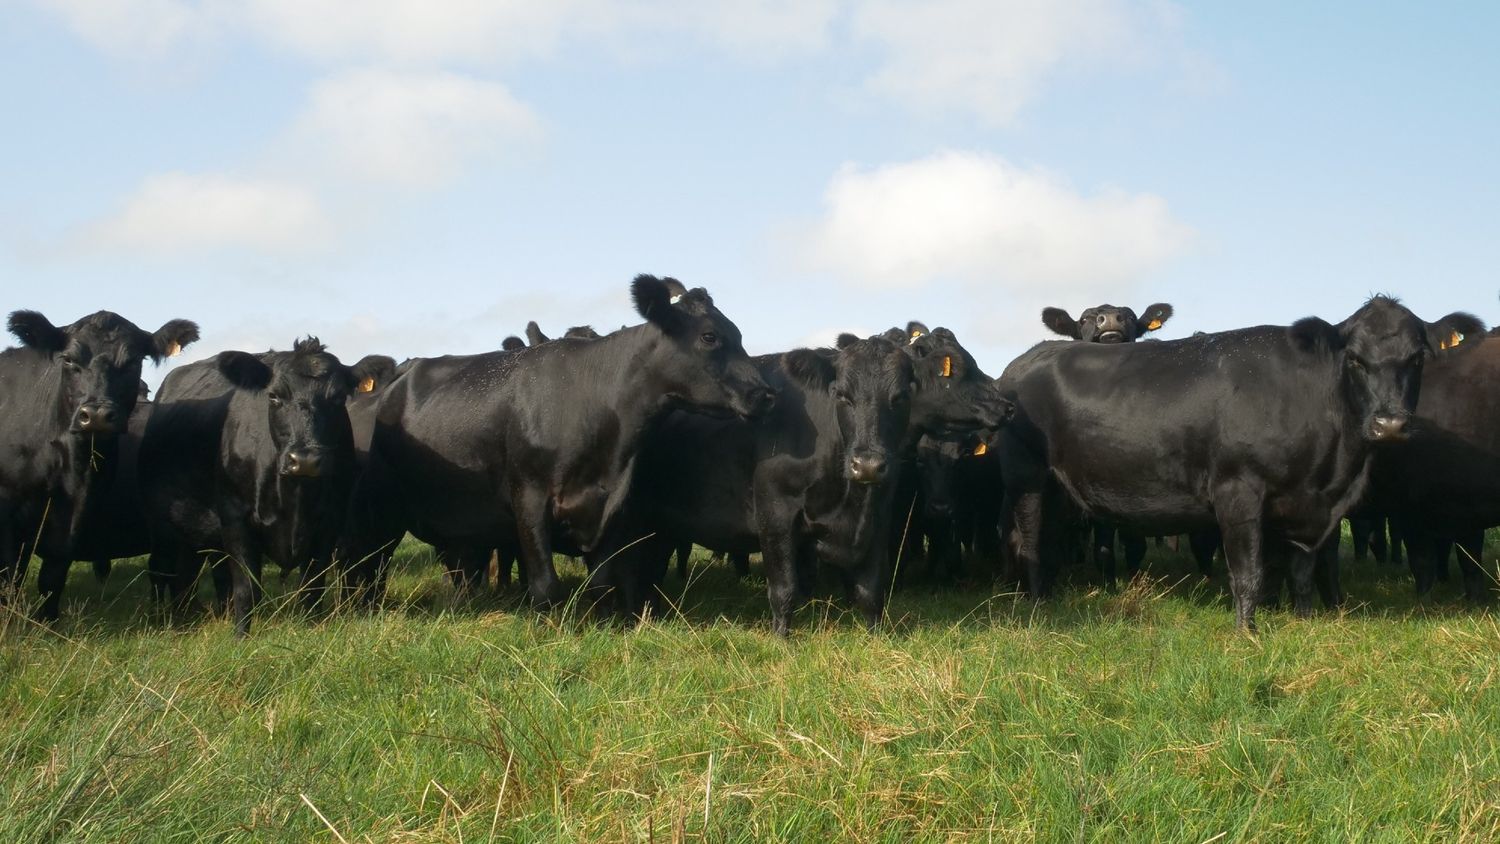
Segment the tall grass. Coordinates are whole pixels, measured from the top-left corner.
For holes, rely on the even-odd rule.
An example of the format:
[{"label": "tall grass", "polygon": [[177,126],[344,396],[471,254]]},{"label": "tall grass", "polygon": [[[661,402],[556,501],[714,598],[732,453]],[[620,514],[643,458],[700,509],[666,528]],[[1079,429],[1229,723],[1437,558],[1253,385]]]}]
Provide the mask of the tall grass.
[{"label": "tall grass", "polygon": [[634,629],[586,620],[576,609],[537,615],[509,595],[457,602],[424,551],[406,548],[385,610],[305,618],[273,574],[251,638],[236,641],[220,617],[172,622],[152,613],[140,564],[122,564],[102,589],[77,566],[63,623],[47,630],[6,609],[0,632],[0,841],[529,841],[1378,840],[1491,841],[1500,839],[1500,628],[1494,615],[1462,604],[1455,582],[1421,603],[1396,567],[1345,563],[1350,609],[1305,620],[1270,611],[1257,638],[1234,632],[1221,580],[1203,583],[1185,557],[1154,548],[1149,574],[1113,595],[1089,588],[1087,571],[1056,601],[1042,605],[974,583],[958,589],[919,585],[895,593],[888,627],[873,636],[835,604],[818,601],[802,612],[789,642],[770,636],[763,583],[743,583],[700,560],[689,588],[672,578],[675,609]]}]

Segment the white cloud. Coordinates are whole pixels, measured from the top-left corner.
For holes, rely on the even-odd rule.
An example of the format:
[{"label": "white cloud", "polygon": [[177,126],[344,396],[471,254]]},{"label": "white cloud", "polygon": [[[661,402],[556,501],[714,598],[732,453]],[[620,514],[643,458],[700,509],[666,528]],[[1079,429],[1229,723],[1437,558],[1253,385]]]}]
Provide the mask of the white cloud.
[{"label": "white cloud", "polygon": [[289,183],[241,178],[219,174],[175,173],[160,174],[146,179],[118,213],[89,227],[82,240],[91,247],[164,254],[228,248],[275,253],[302,251],[322,243],[332,231],[315,194],[303,187]]},{"label": "white cloud", "polygon": [[924,159],[867,169],[846,164],[833,178],[825,193],[825,214],[807,236],[805,257],[812,266],[852,281],[887,288],[916,288],[941,280],[988,284],[1022,292],[1040,286],[1086,291],[1105,290],[1137,278],[1185,249],[1191,231],[1172,217],[1164,200],[1156,195],[1107,189],[1085,196],[1046,171],[1019,168],[995,156],[946,151]]},{"label": "white cloud", "polygon": [[970,111],[993,123],[1006,123],[1034,96],[1044,80],[1066,62],[1116,64],[1144,54],[1161,41],[1160,31],[1172,28],[1175,17],[1167,3],[1125,0],[860,0],[852,18],[855,37],[879,44],[887,52],[885,64],[868,80],[871,87],[917,110],[936,111],[955,109]]},{"label": "white cloud", "polygon": [[185,41],[201,39],[215,32],[219,25],[221,7],[213,3],[196,3],[183,0],[37,0],[40,5],[62,16],[79,36],[105,50],[133,56],[160,54]]},{"label": "white cloud", "polygon": [[505,143],[536,137],[541,133],[541,121],[503,85],[446,72],[398,72],[376,69],[342,72],[314,84],[307,107],[290,134],[290,144],[300,155],[311,153],[321,164],[365,181],[415,188],[435,187],[451,180],[471,160],[498,151]]},{"label": "white cloud", "polygon": [[722,49],[755,59],[832,50],[848,58],[873,47],[878,59],[865,82],[870,90],[919,111],[974,113],[994,124],[1007,122],[1064,68],[1093,65],[1097,69],[1183,56],[1180,36],[1182,13],[1168,0],[747,0],[705,3],[700,0],[546,0],[40,0],[34,0],[61,15],[85,40],[125,55],[157,55],[187,43],[213,43],[229,35],[249,37],[317,62],[429,67],[499,64],[548,57],[570,44],[637,58],[681,53],[683,47]]}]

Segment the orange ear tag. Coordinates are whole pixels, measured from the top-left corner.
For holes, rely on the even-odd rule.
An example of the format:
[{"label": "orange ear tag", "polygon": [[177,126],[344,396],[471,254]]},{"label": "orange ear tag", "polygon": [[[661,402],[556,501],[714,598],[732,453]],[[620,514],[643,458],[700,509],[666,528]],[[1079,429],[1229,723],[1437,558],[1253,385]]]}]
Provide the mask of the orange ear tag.
[{"label": "orange ear tag", "polygon": [[1161,320],[1157,319],[1152,319],[1147,325],[1147,329],[1153,331],[1159,329],[1163,324]]},{"label": "orange ear tag", "polygon": [[175,341],[172,341],[167,348],[166,353],[166,357],[174,357],[180,354],[182,350],[181,344]]},{"label": "orange ear tag", "polygon": [[363,393],[367,393],[373,391],[375,384],[373,377],[367,377],[358,384],[357,391]]},{"label": "orange ear tag", "polygon": [[974,456],[981,456],[987,454],[987,445],[982,442],[978,444],[973,453]]},{"label": "orange ear tag", "polygon": [[1448,344],[1449,348],[1455,347],[1461,343],[1465,338],[1458,332],[1454,331],[1451,336]]},{"label": "orange ear tag", "polygon": [[948,378],[952,376],[952,360],[951,356],[945,356],[943,360],[943,366],[942,377]]}]

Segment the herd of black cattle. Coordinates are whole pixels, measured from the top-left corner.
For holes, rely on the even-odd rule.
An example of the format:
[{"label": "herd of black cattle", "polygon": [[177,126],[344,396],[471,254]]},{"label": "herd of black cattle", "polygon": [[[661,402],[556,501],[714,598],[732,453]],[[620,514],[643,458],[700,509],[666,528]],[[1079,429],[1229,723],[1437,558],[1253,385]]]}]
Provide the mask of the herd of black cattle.
[{"label": "herd of black cattle", "polygon": [[1204,572],[1222,547],[1239,626],[1253,629],[1256,609],[1289,587],[1298,613],[1309,613],[1315,588],[1327,605],[1341,603],[1336,549],[1341,519],[1385,519],[1404,542],[1419,591],[1430,589],[1456,541],[1468,597],[1485,601],[1491,592],[1479,560],[1484,528],[1500,524],[1500,397],[1483,386],[1500,376],[1500,342],[1465,312],[1426,323],[1392,298],[1374,297],[1337,325],[1321,319],[1136,343],[1172,316],[1170,306],[1088,308],[1079,319],[1048,307],[1043,324],[1072,340],[1039,343],[991,379],[949,330],[912,323],[871,338],[840,335],[836,347],[749,357],[737,328],[704,291],[643,274],[630,287],[642,324],[601,336],[584,326],[551,341],[534,324],[495,352],[396,361],[374,354],[348,367],[311,337],[282,352],[229,352],[173,370],[148,402],[140,370],[200,338],[195,323],[172,319],[153,334],[106,310],[59,328],[35,311],[14,311],[7,326],[22,345],[0,352],[0,592],[14,599],[33,553],[40,559],[38,616],[55,620],[70,563],[146,555],[156,601],[190,603],[205,564],[239,634],[247,633],[266,558],[303,575],[303,596],[313,608],[333,582],[361,602],[380,599],[394,546],[408,533],[433,547],[460,589],[482,587],[494,560],[503,586],[515,563],[533,601],[544,607],[565,598],[553,552],[584,557],[590,604],[636,615],[656,601],[672,555],[699,544],[744,565],[748,553],[762,554],[774,629],[780,635],[822,571],[837,572],[868,625],[878,624],[891,582],[923,559],[931,573],[953,575],[963,559],[993,564],[995,576],[1046,598],[1061,567],[1091,546],[1112,587],[1117,532],[1129,567],[1138,567],[1149,535],[1188,535]]}]

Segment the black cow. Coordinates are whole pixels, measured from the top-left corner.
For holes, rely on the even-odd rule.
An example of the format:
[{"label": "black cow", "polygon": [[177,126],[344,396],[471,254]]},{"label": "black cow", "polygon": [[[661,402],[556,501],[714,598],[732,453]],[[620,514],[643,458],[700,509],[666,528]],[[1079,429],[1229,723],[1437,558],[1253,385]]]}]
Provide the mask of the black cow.
[{"label": "black cow", "polygon": [[[1174,315],[1172,305],[1158,302],[1147,307],[1143,316],[1137,317],[1133,309],[1105,304],[1086,309],[1075,322],[1066,310],[1054,307],[1045,308],[1042,313],[1042,323],[1055,333],[1077,340],[1106,344],[1131,343],[1148,333],[1159,329]],[[1101,570],[1106,588],[1115,588],[1117,571],[1114,546],[1117,530],[1114,525],[1096,521],[1093,528],[1095,561]],[[1146,538],[1135,531],[1123,530],[1118,533],[1125,557],[1127,571],[1131,576],[1138,571],[1146,553]]]},{"label": "black cow", "polygon": [[306,568],[305,599],[310,608],[319,600],[348,504],[356,471],[354,439],[345,403],[350,394],[390,378],[396,365],[388,356],[370,355],[351,367],[343,364],[314,337],[296,342],[291,351],[256,354],[233,351],[175,370],[161,385],[141,449],[141,486],[152,534],[151,570],[157,589],[168,583],[179,602],[187,599],[207,553],[223,554],[227,559],[215,565],[215,583],[223,600],[225,564],[232,593],[231,614],[237,636],[248,634],[251,613],[260,596],[263,559],[270,558],[285,569]]},{"label": "black cow", "polygon": [[[639,558],[644,586],[655,586],[668,554],[686,541],[734,554],[762,553],[775,633],[787,635],[792,611],[811,584],[815,562],[839,568],[868,625],[877,625],[883,610],[886,549],[895,476],[910,417],[914,375],[912,361],[898,346],[880,338],[861,340],[845,334],[836,352],[805,349],[755,359],[760,372],[779,392],[775,409],[756,425],[672,413],[645,443],[632,492],[629,528],[621,537],[627,559]],[[636,606],[646,593],[626,594],[627,605]],[[629,588],[629,570],[621,585]]]},{"label": "black cow", "polygon": [[33,552],[41,557],[39,618],[56,619],[68,568],[75,555],[75,545],[96,493],[110,484],[118,462],[118,435],[125,426],[137,401],[143,361],[148,357],[158,363],[199,338],[195,323],[173,319],[151,334],[112,312],[100,311],[65,327],[56,327],[35,311],[16,311],[9,316],[8,329],[23,345],[0,352],[0,594],[19,585]]},{"label": "black cow", "polygon": [[631,285],[635,306],[646,322],[594,340],[559,339],[518,351],[414,360],[380,399],[369,469],[361,483],[361,511],[374,514],[363,541],[374,549],[394,542],[403,530],[442,549],[470,549],[474,555],[518,541],[532,599],[545,606],[564,596],[551,558],[555,545],[591,559],[627,494],[640,442],[660,418],[675,407],[750,418],[765,413],[775,397],[744,352],[739,331],[702,289],[686,290],[679,281],[641,274]]},{"label": "black cow", "polygon": [[[1178,533],[1218,527],[1222,533],[1239,626],[1252,630],[1263,583],[1266,549],[1290,543],[1309,550],[1321,546],[1365,488],[1376,444],[1403,441],[1421,389],[1424,362],[1438,348],[1423,322],[1393,299],[1376,296],[1338,326],[1310,317],[1289,327],[1263,326],[1171,341],[1113,346],[1059,342],[1042,343],[1012,362],[1000,379],[1004,393],[1019,404],[1017,418],[1000,437],[1012,549],[1026,569],[1033,593],[1044,597],[1051,585],[1040,554],[1050,509],[1043,500],[1048,478],[1088,515],[1152,532]],[[1313,567],[1300,563],[1292,569],[1297,611],[1310,612]],[[1472,329],[1479,321],[1457,313],[1447,318]]]},{"label": "black cow", "polygon": [[1454,330],[1463,335],[1462,342],[1434,356],[1424,371],[1421,396],[1411,426],[1411,437],[1404,447],[1378,456],[1365,512],[1388,516],[1404,540],[1419,594],[1431,590],[1439,566],[1446,569],[1449,550],[1456,540],[1458,562],[1468,598],[1477,601],[1488,600],[1492,586],[1477,563],[1483,550],[1483,530],[1500,525],[1500,403],[1493,386],[1500,383],[1500,336],[1480,334],[1461,326],[1446,326],[1437,335],[1451,341]]},{"label": "black cow", "polygon": [[1170,304],[1158,303],[1148,307],[1139,318],[1131,308],[1114,306],[1106,304],[1086,309],[1076,322],[1065,310],[1054,307],[1045,308],[1042,313],[1043,324],[1056,333],[1076,340],[1101,343],[1130,343],[1159,328],[1174,314]]},{"label": "black cow", "polygon": [[784,397],[770,417],[755,425],[697,419],[674,413],[646,444],[632,501],[634,530],[625,541],[651,536],[635,548],[647,587],[655,586],[670,550],[691,542],[739,557],[759,550],[765,567],[774,631],[785,636],[797,599],[807,593],[820,562],[838,570],[868,625],[877,624],[882,614],[893,523],[893,498],[903,457],[925,431],[945,435],[999,427],[1010,408],[946,328],[915,344],[897,329],[899,344],[883,337],[864,340],[843,334],[836,350],[802,350],[756,359],[766,379],[782,387]]}]

